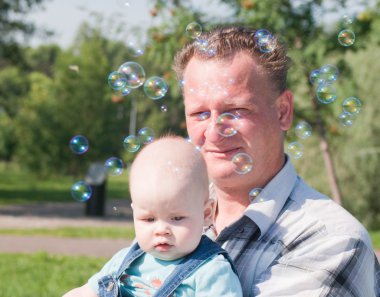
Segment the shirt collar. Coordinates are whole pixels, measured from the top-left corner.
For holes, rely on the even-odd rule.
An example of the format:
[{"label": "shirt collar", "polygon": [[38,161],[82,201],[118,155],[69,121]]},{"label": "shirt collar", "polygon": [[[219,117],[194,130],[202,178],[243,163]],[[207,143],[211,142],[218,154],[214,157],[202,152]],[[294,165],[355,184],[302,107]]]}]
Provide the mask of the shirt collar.
[{"label": "shirt collar", "polygon": [[244,214],[257,224],[260,230],[260,238],[266,233],[270,226],[274,223],[295,185],[297,178],[297,174],[290,160],[287,156],[285,165],[278,173],[265,187],[260,193],[258,197],[248,206],[244,212]]}]

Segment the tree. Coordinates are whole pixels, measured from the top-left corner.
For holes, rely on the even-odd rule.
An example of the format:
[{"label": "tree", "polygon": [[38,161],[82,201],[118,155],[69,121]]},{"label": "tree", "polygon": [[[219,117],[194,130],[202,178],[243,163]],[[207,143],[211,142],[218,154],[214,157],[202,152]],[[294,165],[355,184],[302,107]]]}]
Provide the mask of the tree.
[{"label": "tree", "polygon": [[24,60],[23,58],[22,51],[19,45],[19,41],[22,37],[26,38],[33,34],[36,30],[36,27],[30,22],[26,21],[24,16],[33,9],[40,6],[43,0],[19,0],[15,1],[9,0],[2,0],[0,3],[0,68],[10,64],[17,65],[23,65]]}]

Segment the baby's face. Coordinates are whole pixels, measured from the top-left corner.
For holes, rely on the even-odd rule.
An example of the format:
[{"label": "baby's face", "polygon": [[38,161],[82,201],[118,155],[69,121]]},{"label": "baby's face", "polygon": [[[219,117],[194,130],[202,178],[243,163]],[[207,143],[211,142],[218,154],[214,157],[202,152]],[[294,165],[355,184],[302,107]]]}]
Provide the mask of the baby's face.
[{"label": "baby's face", "polygon": [[136,238],[142,250],[151,254],[155,257],[164,260],[174,260],[182,257],[192,252],[198,245],[202,234],[205,217],[210,215],[212,211],[212,207],[211,202],[205,202],[205,197],[198,197],[199,192],[194,189],[198,186],[180,185],[173,183],[170,187],[168,182],[163,181],[155,185],[146,180],[141,179],[131,186],[131,192],[133,204],[134,226],[135,226]]}]

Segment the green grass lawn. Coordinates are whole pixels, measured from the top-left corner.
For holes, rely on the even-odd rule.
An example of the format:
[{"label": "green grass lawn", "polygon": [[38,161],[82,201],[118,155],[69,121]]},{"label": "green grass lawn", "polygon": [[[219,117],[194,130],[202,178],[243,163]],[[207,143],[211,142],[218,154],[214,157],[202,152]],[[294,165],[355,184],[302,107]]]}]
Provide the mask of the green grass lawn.
[{"label": "green grass lawn", "polygon": [[371,231],[369,232],[371,237],[374,248],[380,250],[380,230],[376,231]]},{"label": "green grass lawn", "polygon": [[[0,204],[16,204],[42,202],[70,202],[74,201],[71,196],[70,190],[72,185],[79,180],[71,176],[52,176],[48,178],[40,178],[30,173],[20,170],[16,164],[10,164],[0,163]],[[109,176],[106,187],[107,193],[107,198],[118,199],[129,199],[128,180],[126,172],[119,176]]]},{"label": "green grass lawn", "polygon": [[132,240],[134,239],[135,235],[133,227],[127,226],[125,227],[73,227],[47,228],[18,229],[0,229],[0,235],[7,235],[30,236],[46,236],[78,238],[109,238],[114,239],[118,238]]},{"label": "green grass lawn", "polygon": [[70,289],[80,286],[87,282],[88,278],[99,270],[105,263],[108,260],[104,258],[57,256],[49,255],[45,253],[27,254],[16,254],[0,253],[0,295],[3,297],[46,297],[61,296]]}]

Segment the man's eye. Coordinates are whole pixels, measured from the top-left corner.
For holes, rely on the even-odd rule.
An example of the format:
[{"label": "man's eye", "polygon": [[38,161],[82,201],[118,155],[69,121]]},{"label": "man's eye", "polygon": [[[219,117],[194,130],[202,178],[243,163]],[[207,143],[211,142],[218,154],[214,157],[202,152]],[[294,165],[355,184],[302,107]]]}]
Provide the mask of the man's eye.
[{"label": "man's eye", "polygon": [[184,219],[184,217],[182,216],[175,216],[177,217],[173,217],[172,220],[176,221],[180,221]]},{"label": "man's eye", "polygon": [[210,116],[210,112],[204,112],[196,114],[198,120],[201,121],[207,120]]}]

